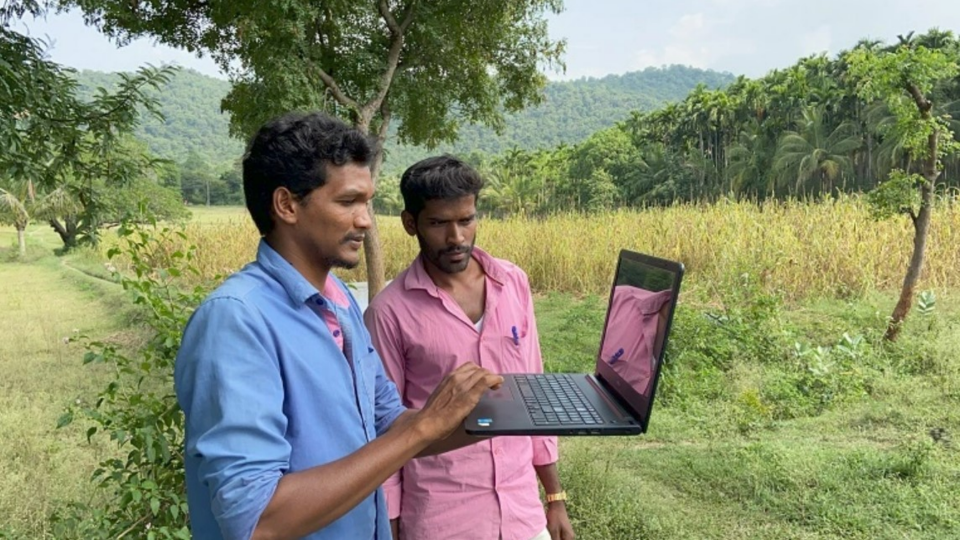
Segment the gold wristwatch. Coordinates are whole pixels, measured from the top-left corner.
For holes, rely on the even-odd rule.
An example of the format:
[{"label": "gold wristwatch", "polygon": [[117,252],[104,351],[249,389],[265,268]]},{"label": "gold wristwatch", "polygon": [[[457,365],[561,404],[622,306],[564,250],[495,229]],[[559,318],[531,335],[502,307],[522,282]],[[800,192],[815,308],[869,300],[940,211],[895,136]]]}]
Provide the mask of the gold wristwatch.
[{"label": "gold wristwatch", "polygon": [[549,503],[561,501],[567,501],[567,495],[565,491],[561,491],[558,493],[550,494],[546,494],[546,502]]}]

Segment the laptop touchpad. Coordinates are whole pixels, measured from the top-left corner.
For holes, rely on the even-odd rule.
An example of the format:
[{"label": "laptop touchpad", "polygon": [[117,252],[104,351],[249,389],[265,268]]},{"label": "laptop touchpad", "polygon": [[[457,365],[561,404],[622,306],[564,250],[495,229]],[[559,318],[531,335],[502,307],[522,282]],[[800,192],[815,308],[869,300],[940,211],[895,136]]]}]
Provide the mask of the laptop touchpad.
[{"label": "laptop touchpad", "polygon": [[488,390],[485,396],[485,399],[500,400],[513,401],[515,398],[511,389],[513,385],[505,383],[498,390]]}]

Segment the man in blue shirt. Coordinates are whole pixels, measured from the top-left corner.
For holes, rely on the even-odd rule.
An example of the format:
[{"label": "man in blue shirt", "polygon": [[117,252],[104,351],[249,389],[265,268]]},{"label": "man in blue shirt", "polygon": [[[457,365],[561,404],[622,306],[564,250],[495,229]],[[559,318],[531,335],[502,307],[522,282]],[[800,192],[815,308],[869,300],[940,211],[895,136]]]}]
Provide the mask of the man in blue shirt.
[{"label": "man in blue shirt", "polygon": [[331,268],[357,266],[364,236],[372,223],[367,204],[375,192],[369,167],[373,152],[366,137],[341,122],[319,114],[288,114],[264,125],[252,141],[242,166],[246,205],[262,236],[256,260],[229,278],[199,306],[186,327],[175,367],[175,388],[186,419],[186,478],[193,536],[204,539],[283,539],[287,538],[389,540],[390,530],[380,484],[412,458],[457,448],[475,442],[458,427],[486,389],[498,386],[503,379],[475,365],[465,365],[444,379],[422,410],[405,410],[373,347],[357,304]]}]

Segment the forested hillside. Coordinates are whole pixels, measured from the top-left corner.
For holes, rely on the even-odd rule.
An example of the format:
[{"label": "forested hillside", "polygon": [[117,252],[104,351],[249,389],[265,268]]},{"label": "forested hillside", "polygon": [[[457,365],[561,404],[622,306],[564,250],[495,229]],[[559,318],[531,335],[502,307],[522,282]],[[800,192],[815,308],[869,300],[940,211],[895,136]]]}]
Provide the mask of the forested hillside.
[{"label": "forested hillside", "polygon": [[[229,116],[220,112],[220,102],[229,90],[230,84],[226,81],[206,76],[191,70],[180,70],[158,96],[165,121],[146,116],[136,135],[147,144],[151,151],[158,155],[181,163],[193,152],[205,159],[213,169],[227,168],[243,151],[243,143],[228,136]],[[90,71],[80,71],[77,76],[81,86],[80,96],[89,96],[96,87],[111,87],[118,79],[118,74]]]},{"label": "forested hillside", "polygon": [[[439,150],[467,153],[473,152],[498,153],[516,147],[523,149],[547,148],[562,143],[577,143],[598,130],[626,119],[633,110],[652,110],[668,102],[682,100],[698,83],[714,89],[733,81],[732,75],[679,66],[652,68],[627,74],[552,83],[546,88],[544,104],[508,117],[506,128],[500,137],[485,127],[463,126],[459,143]],[[220,113],[220,101],[229,89],[229,82],[184,69],[175,75],[159,99],[167,122],[147,118],[137,134],[156,154],[182,163],[192,151],[204,158],[215,170],[225,167],[242,152],[242,143],[228,136],[229,115]],[[403,168],[428,151],[417,148],[400,148],[390,144],[387,171]],[[110,86],[118,79],[116,74],[84,71],[77,74],[83,90],[88,95],[96,86]]]}]

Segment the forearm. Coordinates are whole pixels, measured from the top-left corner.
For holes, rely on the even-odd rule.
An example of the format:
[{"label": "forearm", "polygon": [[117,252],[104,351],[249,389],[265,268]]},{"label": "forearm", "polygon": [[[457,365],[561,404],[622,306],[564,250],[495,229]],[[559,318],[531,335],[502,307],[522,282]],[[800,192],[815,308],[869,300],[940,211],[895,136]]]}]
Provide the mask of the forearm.
[{"label": "forearm", "polygon": [[[556,500],[547,503],[546,516],[548,530],[552,539],[561,540],[574,540],[576,536],[571,525],[564,500]],[[556,463],[535,466],[536,473],[547,494],[555,494],[563,492],[560,482]]]},{"label": "forearm", "polygon": [[535,470],[539,480],[544,489],[547,494],[553,494],[561,492],[562,488],[556,463],[552,463],[550,464],[535,466]]},{"label": "forearm", "polygon": [[[474,444],[488,438],[474,436],[467,434],[462,425],[446,438],[436,441],[417,454],[415,457],[425,457],[440,454]],[[391,430],[396,429],[403,429],[403,426],[414,418],[418,410],[412,409],[403,413],[395,422]]]},{"label": "forearm", "polygon": [[320,529],[339,518],[376,490],[389,476],[398,470],[409,460],[427,448],[430,441],[412,422],[412,417],[408,416],[400,429],[392,429],[352,454],[333,462],[306,470],[287,474],[282,477],[271,500],[261,516],[253,536],[255,540],[298,538]]},{"label": "forearm", "polygon": [[440,454],[475,444],[488,439],[488,437],[480,437],[467,434],[462,426],[445,439],[437,441],[426,448],[416,457],[422,457]]}]

